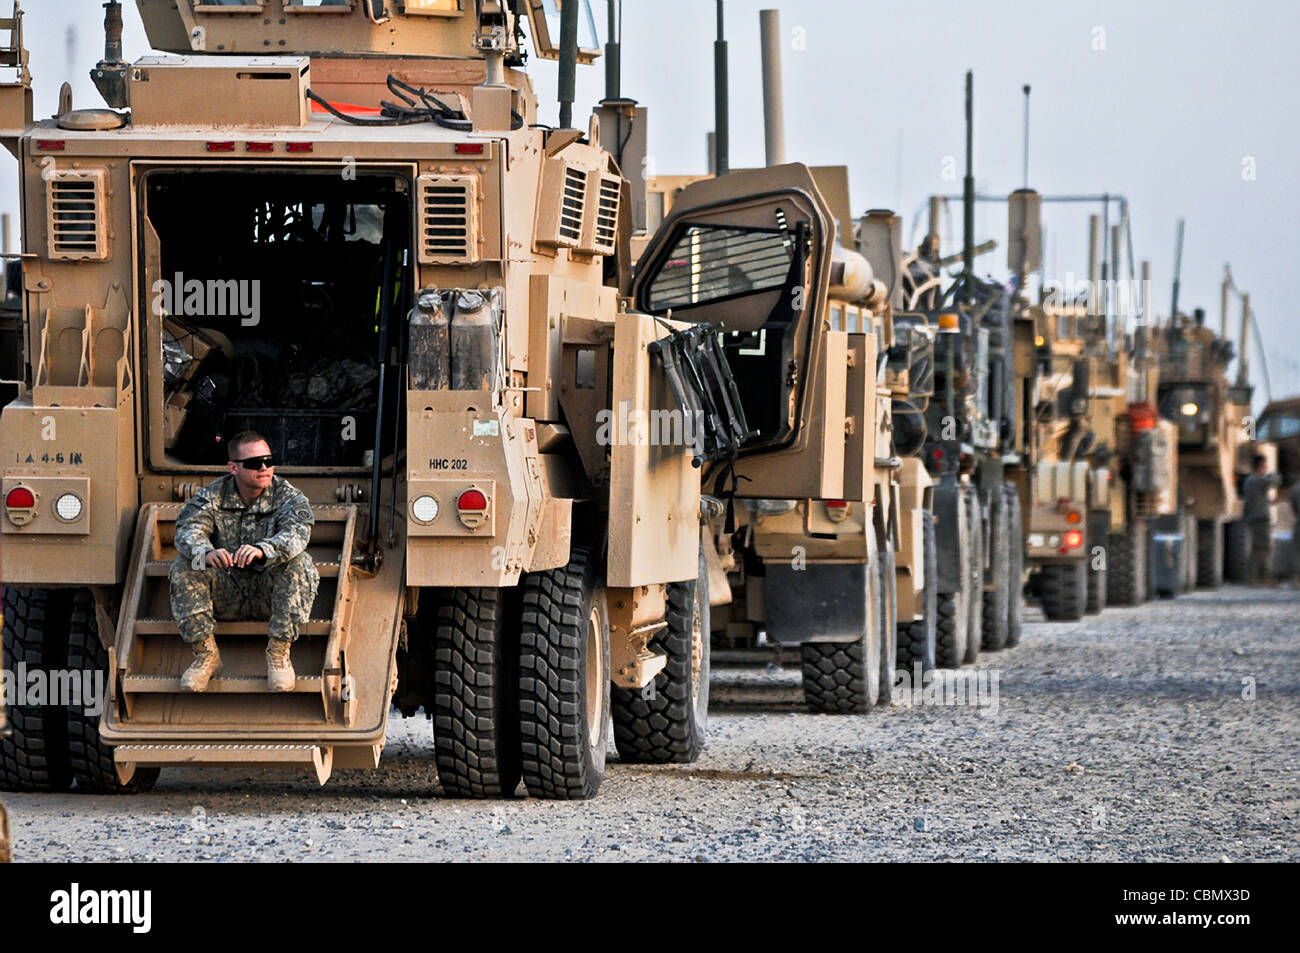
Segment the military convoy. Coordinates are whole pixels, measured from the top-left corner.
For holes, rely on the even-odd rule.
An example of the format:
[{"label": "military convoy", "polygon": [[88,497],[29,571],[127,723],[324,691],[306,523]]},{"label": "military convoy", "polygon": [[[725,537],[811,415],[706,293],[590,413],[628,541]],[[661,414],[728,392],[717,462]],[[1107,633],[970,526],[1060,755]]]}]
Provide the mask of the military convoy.
[{"label": "military convoy", "polygon": [[[13,733],[0,742],[0,790],[146,791],[169,765],[293,767],[315,775],[379,766],[391,709],[430,717],[439,779],[448,796],[580,798],[597,794],[611,744],[624,762],[690,762],[705,746],[712,642],[799,644],[806,702],[817,712],[862,712],[891,700],[900,669],[956,667],[1019,641],[1022,582],[1031,568],[1049,618],[1076,618],[1108,591],[1085,555],[1108,546],[1111,577],[1169,479],[1157,457],[1154,360],[1144,337],[1129,356],[1076,304],[1029,303],[1023,278],[1039,266],[1036,194],[1013,194],[1012,291],[975,277],[970,136],[962,274],[945,289],[936,238],[905,260],[897,215],[876,209],[854,219],[846,170],[774,161],[765,169],[646,182],[644,111],[613,89],[582,130],[572,124],[574,69],[600,54],[588,4],[527,0],[347,0],[343,2],[136,0],[155,55],[123,61],[121,2],[108,0],[105,55],[90,74],[109,108],[75,108],[66,96],[55,118],[35,121],[18,4],[6,27],[18,81],[0,85],[0,140],[19,159],[24,248],[12,277],[22,342],[15,397],[0,416],[5,663],[61,671],[102,687],[102,712],[85,697],[58,705],[15,704]],[[183,690],[185,655],[167,597],[177,517],[186,500],[223,470],[230,436],[259,430],[276,450],[277,471],[307,495],[315,524],[308,550],[322,582],[294,653],[292,690],[272,693],[259,671],[264,620],[219,620],[216,635],[226,665],[202,693]],[[560,126],[545,127],[523,61],[526,30],[538,56],[560,59]],[[1160,364],[1160,400],[1187,382]],[[1137,602],[1137,550],[1121,576]]]}]

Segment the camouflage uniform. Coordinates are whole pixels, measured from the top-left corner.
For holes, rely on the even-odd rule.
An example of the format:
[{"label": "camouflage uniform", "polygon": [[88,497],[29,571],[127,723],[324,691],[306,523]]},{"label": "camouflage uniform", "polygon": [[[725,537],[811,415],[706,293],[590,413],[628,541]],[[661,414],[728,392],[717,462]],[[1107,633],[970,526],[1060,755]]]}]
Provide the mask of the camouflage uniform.
[{"label": "camouflage uniform", "polygon": [[[186,504],[176,522],[175,538],[178,554],[169,571],[171,608],[184,642],[200,643],[213,634],[216,620],[268,620],[268,637],[290,641],[296,639],[300,625],[308,620],[319,582],[318,571],[306,550],[314,520],[310,503],[300,491],[278,476],[257,498],[247,504],[241,499],[233,476],[227,475],[200,489]],[[266,557],[249,568],[218,568],[206,564],[207,553],[224,548],[233,555],[244,543],[259,547]]]}]

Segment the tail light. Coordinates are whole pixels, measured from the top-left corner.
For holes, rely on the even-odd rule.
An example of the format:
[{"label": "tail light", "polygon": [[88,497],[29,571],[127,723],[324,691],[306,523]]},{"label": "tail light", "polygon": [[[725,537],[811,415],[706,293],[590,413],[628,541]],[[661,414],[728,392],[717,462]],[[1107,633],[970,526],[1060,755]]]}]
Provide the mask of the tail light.
[{"label": "tail light", "polygon": [[32,490],[24,486],[18,486],[11,489],[5,496],[6,516],[16,525],[22,526],[30,522],[35,513],[36,497]]},{"label": "tail light", "polygon": [[1064,538],[1065,546],[1071,549],[1080,547],[1083,543],[1083,536],[1081,532],[1076,530],[1071,530],[1066,533]]},{"label": "tail light", "polygon": [[1067,523],[1074,525],[1080,524],[1081,518],[1081,514],[1076,510],[1072,510],[1067,513],[1066,518]]},{"label": "tail light", "polygon": [[457,509],[459,518],[464,525],[472,529],[476,529],[486,521],[488,501],[484,493],[477,489],[471,488],[462,492],[457,499]]}]

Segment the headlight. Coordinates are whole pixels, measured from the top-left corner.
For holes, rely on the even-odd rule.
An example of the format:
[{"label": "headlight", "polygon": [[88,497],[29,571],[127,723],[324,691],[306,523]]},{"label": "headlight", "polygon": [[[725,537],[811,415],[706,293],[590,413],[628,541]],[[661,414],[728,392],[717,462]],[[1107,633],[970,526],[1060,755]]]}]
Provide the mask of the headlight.
[{"label": "headlight", "polygon": [[66,522],[72,522],[78,519],[82,514],[84,507],[83,501],[76,495],[72,493],[65,493],[55,501],[55,512],[58,518]]},{"label": "headlight", "polygon": [[1189,417],[1195,417],[1199,410],[1198,404],[1192,402],[1187,402],[1182,405],[1180,409],[1183,415]]},{"label": "headlight", "polygon": [[439,514],[439,506],[435,498],[430,495],[423,495],[413,501],[411,509],[413,517],[421,523],[427,524],[433,522]]}]

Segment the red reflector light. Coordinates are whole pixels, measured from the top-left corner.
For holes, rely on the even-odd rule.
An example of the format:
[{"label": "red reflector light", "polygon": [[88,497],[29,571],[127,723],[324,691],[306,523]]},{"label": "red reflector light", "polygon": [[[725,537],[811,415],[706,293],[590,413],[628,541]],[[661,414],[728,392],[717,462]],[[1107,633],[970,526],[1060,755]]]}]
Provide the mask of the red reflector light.
[{"label": "red reflector light", "polygon": [[455,152],[458,154],[469,154],[478,155],[484,153],[484,144],[480,143],[457,143],[455,146]]},{"label": "red reflector light", "polygon": [[1081,532],[1073,530],[1065,533],[1064,542],[1068,548],[1077,548],[1081,546],[1083,542],[1083,537]]},{"label": "red reflector light", "polygon": [[931,455],[933,459],[937,461],[943,459],[944,455],[944,451],[940,448],[936,448],[931,451]]},{"label": "red reflector light", "polygon": [[256,153],[270,153],[274,151],[274,144],[269,142],[248,142],[246,145],[246,151]]},{"label": "red reflector light", "polygon": [[62,140],[37,140],[35,145],[38,150],[45,151],[63,151],[66,146],[66,141]]},{"label": "red reflector light", "polygon": [[31,490],[25,487],[15,487],[6,495],[5,502],[7,507],[21,509],[34,507],[35,503],[35,497]]},{"label": "red reflector light", "polygon": [[1078,524],[1081,520],[1081,514],[1077,511],[1070,511],[1066,517],[1067,522],[1073,525]]},{"label": "red reflector light", "polygon": [[229,142],[210,142],[206,143],[206,151],[211,152],[235,152],[235,143],[231,141]]},{"label": "red reflector light", "polygon": [[286,147],[289,153],[311,153],[314,149],[314,144],[309,142],[289,142]]},{"label": "red reflector light", "polygon": [[487,507],[487,501],[485,495],[480,491],[476,489],[465,490],[458,498],[457,505],[459,510],[485,510]]},{"label": "red reflector light", "polygon": [[825,505],[829,508],[841,509],[846,507],[847,505],[846,501],[840,500],[835,500],[833,501],[826,501]]}]

